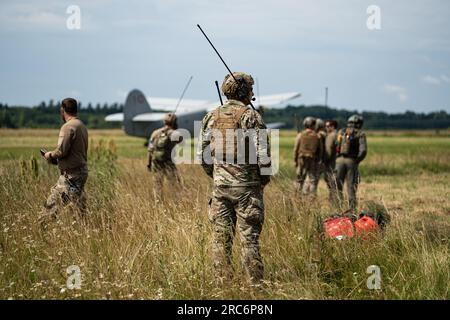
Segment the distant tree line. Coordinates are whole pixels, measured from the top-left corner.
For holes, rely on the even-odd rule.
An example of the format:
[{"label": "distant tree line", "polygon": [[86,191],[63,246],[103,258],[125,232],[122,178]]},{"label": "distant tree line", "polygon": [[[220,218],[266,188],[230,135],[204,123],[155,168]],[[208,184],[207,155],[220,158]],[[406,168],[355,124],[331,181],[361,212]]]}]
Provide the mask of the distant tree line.
[{"label": "distant tree line", "polygon": [[384,112],[364,112],[360,113],[356,111],[344,110],[339,110],[319,105],[307,106],[302,105],[300,106],[289,106],[284,109],[267,109],[264,113],[264,118],[265,122],[281,122],[285,123],[285,128],[293,128],[302,127],[303,119],[308,116],[312,116],[326,120],[333,119],[338,122],[339,127],[345,126],[348,118],[354,114],[361,114],[364,118],[364,128],[369,129],[450,129],[450,114],[445,111],[432,112],[428,113],[419,113],[408,111],[401,113],[391,114]]},{"label": "distant tree line", "polygon": [[[424,113],[418,113],[410,111],[402,113],[391,114],[383,112],[362,112],[365,122],[364,127],[368,129],[450,129],[450,113],[443,111]],[[56,128],[60,126],[61,122],[59,114],[59,103],[51,99],[48,103],[43,102],[36,106],[31,107],[19,106],[10,106],[0,103],[0,127],[5,128]],[[324,119],[333,119],[337,120],[340,127],[344,126],[348,118],[353,114],[358,113],[357,111],[345,110],[339,110],[319,105],[307,106],[302,105],[298,106],[289,106],[283,109],[266,109],[264,112],[264,118],[266,122],[281,122],[285,123],[285,128],[294,129],[301,126],[303,119],[307,116],[318,117]],[[114,122],[105,122],[104,118],[108,115],[114,113],[123,112],[123,104],[114,103],[112,104],[95,104],[89,103],[85,105],[80,102],[79,116],[86,125],[90,128],[120,128],[122,124]]]},{"label": "distant tree line", "polygon": [[[0,103],[0,127],[5,128],[56,128],[61,125],[61,121],[59,113],[59,102],[55,102],[51,100],[47,103],[42,101],[39,105],[31,107],[19,106],[10,106]],[[120,128],[122,124],[113,122],[106,122],[104,119],[108,114],[123,112],[123,104],[114,103],[110,104],[105,103],[103,104],[98,103],[94,105],[90,102],[85,106],[80,101],[78,115],[83,122],[90,128]]]}]

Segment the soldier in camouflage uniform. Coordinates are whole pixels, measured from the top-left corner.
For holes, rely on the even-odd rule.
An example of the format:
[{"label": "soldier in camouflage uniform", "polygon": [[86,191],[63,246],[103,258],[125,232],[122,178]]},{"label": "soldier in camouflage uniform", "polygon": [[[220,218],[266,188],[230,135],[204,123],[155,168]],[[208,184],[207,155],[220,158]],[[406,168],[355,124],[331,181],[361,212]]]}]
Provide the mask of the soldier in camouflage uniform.
[{"label": "soldier in camouflage uniform", "polygon": [[154,189],[159,192],[162,188],[162,185],[165,178],[179,184],[181,180],[176,167],[172,159],[172,151],[178,143],[182,142],[182,137],[177,130],[178,127],[177,122],[177,118],[175,114],[169,113],[165,116],[164,121],[165,125],[161,128],[154,131],[153,132],[149,140],[148,149],[148,162],[147,167],[154,175]]},{"label": "soldier in camouflage uniform", "polygon": [[45,204],[45,209],[43,214],[40,218],[41,222],[45,223],[48,217],[56,217],[59,210],[64,206],[71,202],[80,213],[84,213],[86,209],[86,196],[84,191],[84,187],[88,176],[87,160],[88,138],[88,132],[85,126],[77,116],[77,100],[70,98],[66,98],[61,103],[60,113],[64,124],[60,130],[57,147],[54,151],[46,152],[44,155],[45,159],[50,162],[56,160],[61,174],[56,184],[52,187],[51,192]]},{"label": "soldier in camouflage uniform", "polygon": [[363,117],[358,115],[353,115],[348,120],[347,128],[340,131],[337,137],[337,158],[336,163],[337,187],[340,201],[343,201],[343,186],[345,181],[347,181],[347,187],[350,209],[355,210],[357,206],[357,198],[356,194],[358,185],[360,181],[360,177],[358,167],[360,162],[363,161],[367,154],[367,148],[366,135],[361,130],[363,123]]},{"label": "soldier in camouflage uniform", "polygon": [[324,174],[324,178],[328,188],[329,193],[329,197],[330,203],[334,205],[337,204],[337,197],[336,174],[336,169],[335,171],[336,163],[336,152],[337,130],[337,122],[334,120],[327,120],[325,127],[327,132],[325,140],[325,146],[324,165],[325,169]]},{"label": "soldier in camouflage uniform", "polygon": [[[321,140],[315,130],[316,119],[310,117],[306,117],[303,123],[305,129],[297,135],[294,148],[294,158],[297,176],[297,191],[302,194],[315,196],[317,189],[317,181],[318,177],[317,175],[318,165],[323,156],[322,152],[323,148]],[[304,184],[307,177],[309,180],[308,184]]]},{"label": "soldier in camouflage uniform", "polygon": [[[247,276],[252,283],[258,283],[263,277],[263,264],[260,252],[260,245],[259,240],[263,225],[264,217],[263,189],[269,183],[271,166],[268,140],[265,131],[266,127],[260,114],[248,106],[253,95],[252,86],[254,82],[251,76],[236,71],[233,78],[227,74],[222,85],[222,91],[228,99],[225,104],[208,113],[202,121],[198,156],[204,170],[214,181],[213,195],[209,203],[209,218],[213,225],[214,230],[213,239],[213,255],[216,278],[221,281],[230,279],[233,273],[232,262],[232,248],[236,227],[241,240],[242,250],[241,254],[242,264]],[[244,139],[240,134],[247,135],[248,139]]]}]

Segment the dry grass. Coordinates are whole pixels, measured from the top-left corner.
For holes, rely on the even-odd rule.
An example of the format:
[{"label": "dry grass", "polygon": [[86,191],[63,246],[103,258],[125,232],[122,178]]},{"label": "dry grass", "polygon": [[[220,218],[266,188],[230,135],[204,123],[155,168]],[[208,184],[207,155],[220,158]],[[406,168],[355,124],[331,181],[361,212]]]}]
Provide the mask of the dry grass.
[{"label": "dry grass", "polygon": [[[91,160],[87,190],[89,194],[89,214],[85,220],[76,219],[69,208],[60,214],[60,219],[52,224],[47,232],[43,232],[35,221],[51,186],[56,181],[57,172],[39,159],[37,172],[30,170],[28,160],[33,153],[20,153],[26,164],[20,166],[20,160],[10,158],[0,162],[0,298],[39,298],[62,299],[66,298],[181,299],[210,299],[214,298],[237,299],[448,299],[450,278],[450,177],[448,148],[450,139],[442,137],[430,153],[416,157],[410,155],[420,149],[421,137],[411,146],[395,137],[374,137],[372,141],[376,153],[371,154],[362,168],[366,173],[360,190],[361,206],[372,200],[385,204],[393,219],[383,236],[371,241],[354,240],[345,242],[325,241],[319,246],[317,241],[316,218],[332,211],[326,201],[327,191],[321,181],[318,201],[304,202],[294,196],[293,179],[289,158],[292,133],[281,138],[282,172],[265,190],[266,220],[262,236],[262,250],[266,271],[266,282],[261,288],[250,288],[241,276],[239,260],[239,240],[234,247],[236,277],[231,285],[224,287],[216,285],[213,280],[210,249],[211,227],[207,218],[207,203],[212,183],[197,166],[182,165],[180,170],[185,182],[182,187],[165,185],[162,200],[153,195],[151,175],[145,169],[145,151],[140,140],[127,137],[118,131],[98,132],[92,131]],[[400,171],[397,175],[380,175],[375,172],[377,167],[394,165],[401,159],[405,166],[428,161],[433,164],[436,158],[443,163],[443,170],[438,174],[425,165],[419,170]],[[381,267],[382,290],[368,290],[366,269],[370,264]],[[81,290],[68,290],[66,268],[71,265],[79,265],[82,275]],[[35,140],[41,131],[15,131],[23,146],[30,149],[43,143]],[[107,151],[115,148],[108,145],[98,148],[98,143],[101,138],[115,139],[119,156],[116,161]],[[8,149],[15,138],[0,131],[0,152]],[[44,131],[51,146],[55,131]]]}]

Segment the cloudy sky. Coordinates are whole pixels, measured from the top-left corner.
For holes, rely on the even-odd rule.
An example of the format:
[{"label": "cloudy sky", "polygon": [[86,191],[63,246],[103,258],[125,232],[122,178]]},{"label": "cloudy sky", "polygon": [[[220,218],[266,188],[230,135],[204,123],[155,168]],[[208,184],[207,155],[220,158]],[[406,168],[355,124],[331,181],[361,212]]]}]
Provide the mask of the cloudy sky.
[{"label": "cloudy sky", "polygon": [[[139,1],[97,0],[56,0],[16,1],[2,0],[0,4],[0,102],[16,105],[35,105],[41,101],[72,96],[84,102],[123,102],[128,91],[139,87],[147,96],[178,97],[190,75],[195,76],[186,98],[217,100],[213,80],[222,80],[227,72],[196,27],[200,23],[234,71],[246,71],[259,80],[260,95],[298,90],[304,96],[296,102],[305,104],[324,103],[324,87],[329,87],[329,104],[334,107],[363,110],[383,110],[388,112],[450,110],[450,1],[444,0],[368,0],[251,0],[229,0],[225,1],[197,0],[180,1],[172,0]],[[378,5],[381,15],[381,30],[370,30],[367,26],[368,15],[367,8],[371,5]],[[72,15],[66,11],[70,5],[77,5],[81,11],[81,29],[67,29],[67,20]]]}]

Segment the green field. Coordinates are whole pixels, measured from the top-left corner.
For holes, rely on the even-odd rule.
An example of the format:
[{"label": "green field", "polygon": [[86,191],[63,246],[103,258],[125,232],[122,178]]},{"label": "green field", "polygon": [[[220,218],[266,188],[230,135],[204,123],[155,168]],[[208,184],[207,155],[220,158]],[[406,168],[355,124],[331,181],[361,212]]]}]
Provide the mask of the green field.
[{"label": "green field", "polygon": [[[362,240],[317,242],[316,219],[335,211],[327,202],[327,192],[324,182],[320,182],[318,200],[305,201],[295,196],[292,151],[295,132],[280,132],[280,171],[265,192],[266,218],[261,243],[265,269],[265,284],[259,288],[248,287],[243,279],[239,262],[239,240],[235,243],[234,254],[236,277],[229,286],[218,286],[214,282],[210,250],[211,228],[207,216],[207,206],[212,184],[197,165],[180,165],[184,182],[182,186],[164,186],[162,200],[154,196],[152,178],[145,168],[147,154],[143,139],[128,137],[119,130],[90,130],[90,176],[86,187],[89,198],[89,213],[84,220],[74,217],[69,209],[62,212],[59,219],[46,232],[42,231],[36,221],[49,190],[57,178],[56,169],[46,164],[39,156],[39,147],[53,148],[57,142],[58,130],[0,130],[0,298],[26,299],[33,298],[140,299],[238,299],[450,299],[450,136],[448,132],[368,132],[369,154],[361,166],[362,181],[359,193],[361,209],[371,202],[382,204],[393,218],[383,235],[369,241]],[[68,290],[66,268],[72,265],[79,265],[82,275],[81,290]],[[382,282],[380,290],[371,290],[366,287],[367,269],[371,265],[380,266]]]}]

